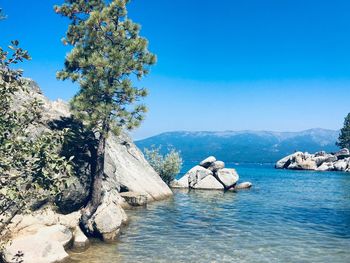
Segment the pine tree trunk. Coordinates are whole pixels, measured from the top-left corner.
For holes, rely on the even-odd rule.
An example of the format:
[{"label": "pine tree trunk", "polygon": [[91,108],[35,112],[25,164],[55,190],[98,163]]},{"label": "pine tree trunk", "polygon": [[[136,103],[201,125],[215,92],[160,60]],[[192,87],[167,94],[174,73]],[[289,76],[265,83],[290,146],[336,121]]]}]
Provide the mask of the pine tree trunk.
[{"label": "pine tree trunk", "polygon": [[108,132],[108,128],[105,127],[100,135],[96,151],[96,165],[92,175],[91,187],[90,192],[90,198],[88,203],[83,210],[82,221],[83,227],[84,225],[85,230],[88,230],[87,227],[88,220],[93,216],[102,201],[103,194],[103,189],[104,167],[106,141]]},{"label": "pine tree trunk", "polygon": [[94,213],[100,204],[102,199],[103,191],[102,187],[102,183],[104,175],[104,167],[105,153],[106,137],[103,133],[100,138],[98,144],[97,151],[97,155],[95,175],[92,179],[92,184],[90,204],[92,209],[92,213]]}]

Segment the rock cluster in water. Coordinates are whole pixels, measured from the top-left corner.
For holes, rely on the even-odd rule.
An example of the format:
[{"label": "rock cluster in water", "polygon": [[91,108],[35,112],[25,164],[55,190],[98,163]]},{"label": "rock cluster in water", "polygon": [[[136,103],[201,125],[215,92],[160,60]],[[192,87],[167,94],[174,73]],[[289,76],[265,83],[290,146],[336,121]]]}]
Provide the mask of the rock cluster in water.
[{"label": "rock cluster in water", "polygon": [[204,189],[207,190],[233,190],[240,189],[249,188],[253,185],[249,182],[237,184],[239,177],[235,169],[229,168],[225,168],[224,162],[216,160],[215,156],[210,156],[192,168],[179,180],[175,180],[171,183],[171,187],[176,188]]},{"label": "rock cluster in water", "polygon": [[327,153],[323,151],[318,152],[314,154],[305,153],[301,152],[296,152],[288,156],[283,158],[276,163],[275,168],[280,169],[305,170],[328,171],[339,171],[350,172],[350,153],[348,149],[345,148],[335,153]]}]

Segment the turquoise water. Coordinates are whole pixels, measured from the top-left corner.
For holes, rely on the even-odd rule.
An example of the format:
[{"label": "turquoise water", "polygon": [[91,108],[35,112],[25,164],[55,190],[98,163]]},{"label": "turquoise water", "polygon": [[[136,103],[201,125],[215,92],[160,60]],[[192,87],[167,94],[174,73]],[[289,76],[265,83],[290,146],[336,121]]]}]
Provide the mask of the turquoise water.
[{"label": "turquoise water", "polygon": [[235,167],[240,175],[242,181],[251,181],[254,185],[252,189],[238,192],[202,191],[174,191],[174,197],[164,201],[149,204],[147,208],[139,208],[128,212],[130,223],[123,231],[118,242],[114,244],[105,244],[95,241],[88,251],[81,254],[72,254],[74,262],[243,262],[350,262],[350,174],[341,173],[276,170],[269,166],[244,165]]}]

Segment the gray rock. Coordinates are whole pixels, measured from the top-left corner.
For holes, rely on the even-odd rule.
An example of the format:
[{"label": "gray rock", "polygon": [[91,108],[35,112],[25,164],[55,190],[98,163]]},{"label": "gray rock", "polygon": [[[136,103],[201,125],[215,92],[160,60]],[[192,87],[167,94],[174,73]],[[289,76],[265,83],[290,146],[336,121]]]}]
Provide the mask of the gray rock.
[{"label": "gray rock", "polygon": [[147,197],[146,195],[134,192],[124,192],[119,194],[123,197],[129,205],[134,206],[145,206],[147,203]]},{"label": "gray rock", "polygon": [[107,149],[106,147],[107,154],[105,160],[105,164],[108,164],[109,170],[105,171],[107,178],[106,188],[111,189],[117,189],[121,186],[128,189],[130,191],[139,193],[147,196],[148,202],[163,199],[172,195],[172,192],[165,182],[160,177],[149,164],[140,150],[135,145],[127,134],[123,133],[121,136],[117,137],[110,135],[107,141]]},{"label": "gray rock", "polygon": [[294,153],[285,157],[278,161],[277,162],[275,166],[275,168],[280,169],[284,169],[288,168],[288,167],[291,163],[292,161],[295,157],[304,154],[301,152],[298,152]]},{"label": "gray rock", "polygon": [[341,159],[343,160],[339,160],[335,162],[334,161],[333,167],[334,165],[334,170],[339,171],[346,171],[346,170],[348,167],[349,159]]},{"label": "gray rock", "polygon": [[201,166],[197,165],[188,171],[185,175],[188,179],[188,183],[190,188],[193,188],[193,186],[206,177],[210,175],[213,175],[212,171],[209,170]]},{"label": "gray rock", "polygon": [[339,159],[343,159],[349,157],[350,155],[350,153],[348,149],[346,148],[344,148],[334,154],[334,156],[335,156]]},{"label": "gray rock", "polygon": [[208,175],[203,179],[199,181],[194,185],[193,186],[194,189],[211,190],[222,190],[224,189],[223,185],[219,182],[217,180],[213,175]]},{"label": "gray rock", "polygon": [[320,151],[315,153],[315,157],[320,157],[325,156],[328,154],[324,151]]},{"label": "gray rock", "polygon": [[208,168],[208,170],[210,170],[215,173],[217,171],[220,169],[223,169],[225,167],[225,163],[222,161],[216,161],[212,163]]},{"label": "gray rock", "polygon": [[64,248],[69,246],[73,239],[72,232],[66,227],[62,225],[45,226],[41,225],[33,225],[24,229],[23,229],[15,236],[12,239],[4,248],[3,253],[3,258],[5,262],[13,262],[13,258],[19,258],[17,259],[27,263],[40,263],[61,262],[65,260],[69,257]]},{"label": "gray rock", "polygon": [[3,253],[3,259],[5,263],[10,263],[14,262],[14,258],[20,260],[25,263],[53,263],[62,262],[68,259],[69,256],[62,245],[58,241],[38,238],[34,235],[28,235],[13,239],[9,245],[4,248]]},{"label": "gray rock", "polygon": [[210,156],[208,157],[202,161],[200,162],[200,166],[205,167],[203,168],[208,168],[210,165],[216,161],[216,158],[214,156]]},{"label": "gray rock", "polygon": [[90,243],[88,239],[83,232],[79,226],[76,226],[76,227],[73,234],[74,238],[73,245],[73,249],[79,251],[83,251],[87,249],[89,247]]},{"label": "gray rock", "polygon": [[239,179],[239,175],[237,173],[235,169],[227,168],[223,168],[225,169],[218,170],[216,174],[216,176],[219,182],[222,183],[225,188],[228,189],[232,187],[237,183]]},{"label": "gray rock", "polygon": [[188,179],[189,178],[184,176],[178,180],[174,179],[170,184],[170,187],[173,188],[189,188]]},{"label": "gray rock", "polygon": [[302,159],[301,157],[297,157],[288,167],[288,169],[299,170],[315,170],[317,167],[316,163],[314,160],[310,159]]},{"label": "gray rock", "polygon": [[86,226],[89,232],[101,237],[105,242],[115,241],[118,236],[121,227],[123,223],[126,223],[127,217],[119,202],[113,194],[114,193],[107,193],[103,198],[102,204],[98,208],[94,214],[89,220],[88,225]]},{"label": "gray rock", "polygon": [[325,162],[315,170],[320,171],[332,171],[334,170],[334,166],[333,163]]},{"label": "gray rock", "polygon": [[235,190],[248,189],[252,187],[252,183],[250,182],[243,182],[238,184],[233,188],[231,188]]}]

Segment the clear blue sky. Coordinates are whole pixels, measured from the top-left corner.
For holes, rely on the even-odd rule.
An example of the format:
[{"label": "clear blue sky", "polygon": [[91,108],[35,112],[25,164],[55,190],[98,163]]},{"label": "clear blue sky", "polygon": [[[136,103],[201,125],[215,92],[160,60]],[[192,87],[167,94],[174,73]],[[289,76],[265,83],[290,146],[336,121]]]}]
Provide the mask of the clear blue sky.
[{"label": "clear blue sky", "polygon": [[[339,129],[342,125],[344,116],[350,111],[350,1],[346,0],[216,0],[134,0],[129,6],[129,17],[142,25],[142,35],[149,39],[151,51],[157,54],[158,62],[143,83],[150,91],[150,95],[145,101],[149,108],[146,120],[141,127],[133,133],[135,138],[142,138],[165,131],[178,130],[239,130],[243,129],[289,131],[299,130],[317,127]],[[61,98],[68,100],[78,89],[68,82],[63,82],[55,80],[55,72],[62,67],[65,54],[69,49],[61,44],[60,40],[64,35],[68,21],[54,13],[52,6],[63,2],[59,0],[0,0],[0,5],[8,16],[7,20],[0,22],[0,46],[5,46],[10,39],[19,39],[23,47],[29,50],[33,60],[23,65],[25,75],[37,81],[46,95],[52,99]]]}]

